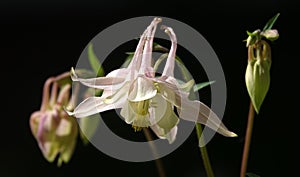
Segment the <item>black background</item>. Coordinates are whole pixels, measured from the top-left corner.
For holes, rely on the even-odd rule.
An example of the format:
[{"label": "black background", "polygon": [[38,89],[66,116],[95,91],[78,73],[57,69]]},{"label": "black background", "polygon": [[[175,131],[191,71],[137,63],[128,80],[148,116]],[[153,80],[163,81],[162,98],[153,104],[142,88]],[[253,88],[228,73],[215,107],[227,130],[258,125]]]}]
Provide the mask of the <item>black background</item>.
[{"label": "black background", "polygon": [[[248,111],[249,98],[245,88],[244,75],[247,62],[247,50],[243,41],[246,37],[246,30],[250,31],[263,27],[267,20],[277,13],[281,13],[274,27],[279,30],[280,36],[278,40],[271,44],[273,60],[271,71],[271,87],[262,107],[260,115],[256,115],[249,162],[248,171],[259,174],[263,177],[287,177],[298,176],[295,169],[296,163],[295,144],[298,134],[296,126],[296,108],[297,88],[296,84],[298,80],[297,67],[298,34],[296,25],[298,21],[296,17],[298,8],[294,2],[274,0],[264,1],[200,1],[196,2],[182,1],[178,3],[174,1],[91,1],[36,1],[32,0],[22,1],[13,0],[0,2],[1,85],[2,93],[2,118],[1,135],[2,139],[0,149],[1,153],[1,176],[131,176],[158,176],[156,170],[154,162],[136,163],[120,161],[109,157],[99,151],[91,145],[85,146],[79,140],[71,161],[59,168],[44,159],[29,128],[29,117],[32,112],[39,109],[43,83],[49,76],[53,76],[68,70],[75,65],[82,51],[91,39],[105,28],[118,22],[129,18],[141,16],[163,16],[176,19],[185,23],[194,28],[205,37],[217,54],[224,69],[227,85],[227,104],[223,122],[232,130],[238,134],[239,138],[226,138],[217,134],[207,146],[216,177],[239,177],[239,171]],[[162,159],[167,176],[205,176],[205,174],[197,145],[197,140],[194,132],[181,147]],[[204,88],[203,93],[210,91]]]}]

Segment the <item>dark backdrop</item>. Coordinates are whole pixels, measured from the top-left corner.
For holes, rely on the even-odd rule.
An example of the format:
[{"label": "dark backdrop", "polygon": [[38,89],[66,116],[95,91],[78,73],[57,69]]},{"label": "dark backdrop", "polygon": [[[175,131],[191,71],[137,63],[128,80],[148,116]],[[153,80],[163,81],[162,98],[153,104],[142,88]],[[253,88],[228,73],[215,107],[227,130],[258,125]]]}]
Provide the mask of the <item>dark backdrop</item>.
[{"label": "dark backdrop", "polygon": [[[120,161],[109,157],[97,150],[91,145],[85,146],[79,141],[70,163],[58,168],[44,159],[30,131],[28,122],[31,113],[40,107],[42,87],[46,78],[68,70],[75,65],[82,51],[91,39],[102,30],[115,23],[133,17],[151,15],[173,18],[183,22],[193,27],[206,38],[217,54],[224,69],[228,90],[227,105],[223,121],[229,128],[237,133],[240,137],[232,139],[218,135],[207,145],[213,167],[217,177],[239,177],[239,171],[248,111],[249,100],[244,81],[244,74],[247,62],[247,50],[243,41],[246,37],[246,29],[251,31],[262,27],[267,20],[278,12],[282,13],[274,26],[280,31],[280,37],[272,46],[273,61],[271,71],[271,87],[263,105],[260,115],[256,116],[248,169],[264,177],[284,177],[297,176],[295,166],[297,162],[294,151],[297,147],[295,143],[298,135],[296,120],[300,117],[296,114],[297,83],[298,79],[297,68],[298,32],[295,26],[298,21],[296,17],[298,8],[294,2],[274,0],[266,1],[182,1],[178,2],[172,1],[99,1],[33,1],[4,0],[0,2],[1,79],[2,85],[2,118],[1,134],[2,140],[0,148],[1,152],[1,176],[99,176],[158,176],[156,171],[154,162],[134,163]],[[205,176],[195,134],[192,134],[188,140],[178,149],[162,159],[168,177],[173,176]],[[204,94],[210,91],[203,89]]]}]

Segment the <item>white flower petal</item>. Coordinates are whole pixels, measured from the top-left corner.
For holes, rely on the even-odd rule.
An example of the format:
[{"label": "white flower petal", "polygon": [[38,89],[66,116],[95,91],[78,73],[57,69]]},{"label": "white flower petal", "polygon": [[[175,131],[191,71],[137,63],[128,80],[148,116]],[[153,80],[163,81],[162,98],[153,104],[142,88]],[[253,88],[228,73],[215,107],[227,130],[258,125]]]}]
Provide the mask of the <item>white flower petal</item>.
[{"label": "white flower petal", "polygon": [[152,98],[156,95],[157,91],[152,80],[145,78],[147,77],[139,76],[136,80],[132,81],[134,82],[132,83],[129,91],[128,100],[135,102],[146,100]]},{"label": "white flower petal", "polygon": [[120,68],[122,69],[117,69],[112,71],[105,76],[108,77],[118,77],[127,78],[125,77],[129,74],[130,70],[126,68]]},{"label": "white flower petal", "polygon": [[219,133],[225,136],[230,137],[238,137],[236,136],[238,135],[233,132],[229,131],[218,117],[211,109],[204,104],[202,102],[198,101],[200,104],[200,110],[198,120],[201,123],[200,121],[206,121],[205,125],[206,125]]},{"label": "white flower petal", "polygon": [[[82,84],[92,88],[103,89],[108,88],[112,88],[116,86],[114,85],[121,84],[125,81],[125,78],[120,76],[116,77],[106,77],[88,78],[89,79],[79,78],[76,74],[75,72],[72,68],[71,73],[71,77],[73,81],[78,81],[82,83]],[[121,71],[117,71],[115,72],[114,72],[110,75],[113,75]]]},{"label": "white flower petal", "polygon": [[170,130],[171,131],[166,134],[166,138],[171,145],[174,141],[175,141],[178,129],[178,127],[176,126],[174,127]]},{"label": "white flower petal", "polygon": [[179,121],[179,119],[175,113],[174,112],[171,104],[164,99],[160,94],[158,94],[152,99],[154,103],[154,105],[151,109],[150,114],[150,121],[152,125],[151,126],[152,129],[159,138],[164,139],[168,139],[169,143],[173,143],[176,137],[177,129],[177,125]]},{"label": "white flower petal", "polygon": [[174,113],[173,109],[172,104],[163,99],[163,98],[160,94],[156,94],[158,95],[152,99],[155,101],[156,101],[156,105],[154,108],[155,118],[154,118],[156,122],[159,127],[164,129],[166,134],[167,133],[172,129],[172,128],[178,124],[179,120],[179,119],[175,113]]},{"label": "white flower petal", "polygon": [[[180,110],[180,115],[179,113],[180,118],[191,121],[197,122],[205,125],[224,136],[230,137],[234,137],[238,136],[234,133],[228,130],[222,122],[214,112],[209,108],[201,102],[197,100],[192,101],[187,98],[183,98],[182,101],[182,107],[185,107]],[[197,116],[197,118],[195,121],[195,116]]]},{"label": "white flower petal", "polygon": [[156,135],[157,136],[161,139],[167,139],[169,143],[170,144],[171,144],[175,141],[177,133],[178,128],[177,126],[173,127],[166,135],[164,129],[160,128],[158,125],[154,125],[150,127],[152,130]]},{"label": "white flower petal", "polygon": [[97,107],[102,105],[104,104],[103,102],[104,98],[100,97],[89,97],[83,101],[75,108],[73,112],[69,111],[66,110],[69,115],[74,116],[77,118],[80,118],[89,116],[95,114],[99,112],[97,108]]},{"label": "white flower petal", "polygon": [[145,45],[143,51],[142,61],[140,71],[141,74],[146,73],[146,69],[149,67],[151,67],[152,59],[152,54],[153,42],[154,36],[157,26],[158,23],[162,21],[161,20],[160,18],[154,18],[150,25],[148,26],[148,30],[146,34],[147,39],[145,43]]},{"label": "white flower petal", "polygon": [[[150,107],[149,111],[151,116],[150,117],[150,121],[151,125],[157,124],[165,115],[166,114],[170,115],[171,113],[169,112],[173,112],[173,110],[171,106],[167,104],[167,101],[159,94],[156,95],[156,96],[151,99]],[[171,110],[168,110],[169,109]]]},{"label": "white flower petal", "polygon": [[105,98],[103,101],[105,104],[112,104],[118,101],[119,100],[126,100],[126,97],[128,93],[129,89],[129,82],[128,82],[124,84],[122,88],[119,89],[111,95]]},{"label": "white flower petal", "polygon": [[[230,137],[235,137],[238,136],[234,133],[228,130],[215,113],[209,108],[198,100],[190,100],[187,93],[178,89],[176,89],[176,86],[169,83],[162,83],[162,82],[158,84],[160,91],[164,97],[174,105],[178,106],[179,117],[185,120],[196,122],[203,124],[209,127],[219,133],[225,136]],[[169,94],[172,93],[173,91],[173,94]]]},{"label": "white flower petal", "polygon": [[73,112],[68,111],[66,112],[70,115],[73,115],[78,118],[86,117],[97,113],[106,111],[108,110],[121,108],[126,100],[126,92],[125,92],[119,91],[121,92],[118,92],[114,95],[109,98],[97,97],[90,97],[86,99],[77,106]]},{"label": "white flower petal", "polygon": [[128,102],[126,101],[123,106],[123,107],[120,112],[120,114],[124,119],[127,124],[132,124],[133,120],[134,121],[136,114],[133,110]]},{"label": "white flower petal", "polygon": [[177,39],[175,34],[172,28],[164,26],[162,26],[162,30],[163,28],[167,34],[168,34],[170,38],[172,43],[170,51],[166,62],[165,67],[162,74],[164,76],[172,76],[173,78],[174,74],[175,60],[177,45]]}]

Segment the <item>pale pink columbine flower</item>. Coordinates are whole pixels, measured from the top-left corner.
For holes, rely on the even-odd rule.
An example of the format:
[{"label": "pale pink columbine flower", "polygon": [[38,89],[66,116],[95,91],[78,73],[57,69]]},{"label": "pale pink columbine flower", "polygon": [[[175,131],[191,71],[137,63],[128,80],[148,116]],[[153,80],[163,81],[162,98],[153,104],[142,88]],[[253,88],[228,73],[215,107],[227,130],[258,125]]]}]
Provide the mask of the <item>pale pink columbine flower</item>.
[{"label": "pale pink columbine flower", "polygon": [[97,113],[112,109],[121,109],[120,114],[128,124],[132,124],[135,130],[139,130],[143,127],[150,127],[159,138],[166,139],[171,143],[175,140],[177,132],[177,126],[179,119],[177,115],[174,111],[175,106],[181,119],[192,121],[204,124],[221,134],[225,136],[233,137],[238,135],[228,130],[222,123],[215,113],[209,108],[198,100],[191,100],[188,98],[190,89],[192,88],[193,81],[188,82],[180,85],[174,77],[174,70],[177,42],[176,36],[172,28],[163,26],[163,28],[170,37],[172,44],[162,75],[159,77],[155,77],[155,73],[152,65],[152,52],[153,40],[157,25],[162,20],[159,18],[155,18],[142,35],[138,44],[132,60],[127,68],[118,69],[113,71],[104,77],[100,77],[87,79],[79,78],[72,69],[72,77],[73,81],[78,81],[85,85],[90,87],[104,90],[102,97],[89,97],[78,105],[73,112],[69,112],[69,114],[79,118],[88,116]]},{"label": "pale pink columbine flower", "polygon": [[[60,166],[63,162],[65,163],[69,162],[74,150],[78,133],[78,126],[75,118],[67,114],[64,109],[65,106],[71,106],[75,103],[74,97],[70,98],[71,83],[60,85],[58,83],[60,80],[70,76],[69,71],[56,77],[51,77],[44,83],[42,102],[40,110],[32,113],[30,119],[30,126],[32,133],[36,139],[44,157],[50,162],[52,162],[58,157],[57,165]],[[50,89],[52,85],[52,89]]]}]

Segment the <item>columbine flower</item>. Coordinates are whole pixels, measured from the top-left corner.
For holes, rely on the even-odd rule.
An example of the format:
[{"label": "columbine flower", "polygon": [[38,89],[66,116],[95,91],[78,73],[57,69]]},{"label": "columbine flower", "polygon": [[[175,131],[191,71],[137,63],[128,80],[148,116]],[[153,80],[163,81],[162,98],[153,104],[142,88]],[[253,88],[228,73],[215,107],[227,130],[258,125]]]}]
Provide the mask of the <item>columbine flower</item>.
[{"label": "columbine flower", "polygon": [[[69,72],[68,72],[56,77],[51,77],[44,83],[42,103],[40,110],[35,112],[31,114],[30,121],[30,125],[32,133],[36,139],[44,157],[50,162],[53,162],[58,155],[57,165],[60,166],[62,162],[67,163],[70,159],[73,153],[76,142],[76,138],[78,133],[78,126],[75,118],[67,114],[63,108],[65,106],[70,106],[74,103],[74,98],[69,99],[71,84],[66,84],[59,86],[58,82],[59,80],[68,76],[69,78]],[[50,95],[50,89],[52,85],[51,96]]]},{"label": "columbine flower", "polygon": [[[132,60],[127,68],[118,69],[113,71],[104,77],[100,77],[87,79],[79,78],[72,69],[72,79],[92,88],[103,89],[103,95],[100,97],[89,97],[78,105],[73,112],[69,112],[69,114],[79,118],[108,110],[121,108],[121,116],[125,119],[126,123],[131,124],[136,131],[141,130],[142,127],[150,127],[159,138],[166,139],[171,143],[175,140],[177,132],[177,126],[179,119],[174,110],[175,106],[179,117],[185,120],[197,122],[204,124],[216,131],[225,136],[232,137],[237,135],[229,131],[221,122],[217,115],[210,110],[206,105],[197,100],[189,100],[189,91],[192,87],[193,81],[188,82],[180,85],[174,77],[174,69],[177,44],[176,36],[172,28],[163,26],[163,28],[171,39],[172,45],[161,77],[155,77],[155,73],[152,64],[152,57],[151,55],[154,35],[158,24],[161,20],[160,18],[155,18],[142,35],[138,44]],[[194,120],[195,114],[197,118]]]}]

